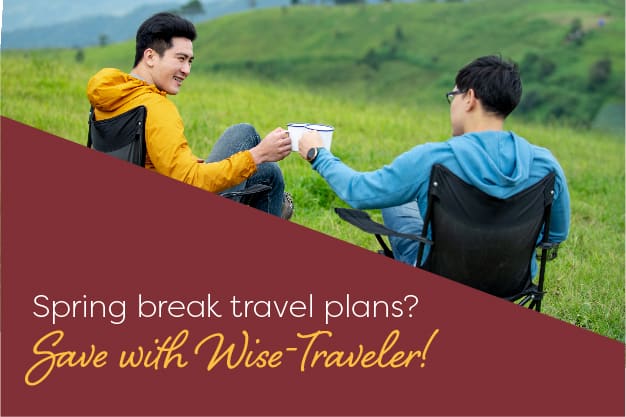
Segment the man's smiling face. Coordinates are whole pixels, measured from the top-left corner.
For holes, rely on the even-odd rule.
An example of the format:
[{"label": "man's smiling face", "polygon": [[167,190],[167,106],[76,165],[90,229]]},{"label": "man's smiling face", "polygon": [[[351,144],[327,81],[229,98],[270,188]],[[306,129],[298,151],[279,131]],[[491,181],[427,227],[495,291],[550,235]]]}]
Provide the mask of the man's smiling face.
[{"label": "man's smiling face", "polygon": [[178,37],[172,38],[172,47],[165,50],[163,56],[159,56],[157,52],[153,50],[148,62],[151,69],[151,74],[152,82],[161,90],[173,95],[178,93],[183,81],[190,73],[193,60],[193,48],[192,41],[186,38]]}]

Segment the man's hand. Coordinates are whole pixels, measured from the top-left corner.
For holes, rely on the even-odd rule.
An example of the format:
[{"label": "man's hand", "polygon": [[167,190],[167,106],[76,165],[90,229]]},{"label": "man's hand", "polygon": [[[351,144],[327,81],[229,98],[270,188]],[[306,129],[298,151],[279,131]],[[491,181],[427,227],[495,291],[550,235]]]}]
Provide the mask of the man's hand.
[{"label": "man's hand", "polygon": [[298,142],[298,150],[301,156],[305,159],[310,148],[317,147],[323,147],[324,144],[321,135],[316,131],[310,130],[306,130],[300,138]]},{"label": "man's hand", "polygon": [[274,162],[282,160],[291,153],[291,140],[289,136],[288,131],[278,127],[267,135],[259,144],[250,150],[250,151],[255,162],[258,165],[265,162]]}]

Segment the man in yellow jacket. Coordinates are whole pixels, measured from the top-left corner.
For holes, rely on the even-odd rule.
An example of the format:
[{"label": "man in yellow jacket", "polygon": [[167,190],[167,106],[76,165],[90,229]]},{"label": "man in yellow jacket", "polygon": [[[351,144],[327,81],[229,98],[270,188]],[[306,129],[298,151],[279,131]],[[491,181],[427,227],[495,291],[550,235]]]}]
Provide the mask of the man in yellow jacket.
[{"label": "man in yellow jacket", "polygon": [[254,184],[264,184],[272,187],[267,198],[260,199],[254,206],[273,215],[290,218],[290,199],[284,191],[284,179],[277,163],[291,153],[291,141],[287,131],[279,127],[272,131],[262,140],[252,125],[240,124],[229,127],[218,140],[207,159],[203,161],[194,155],[184,134],[184,124],[175,104],[167,98],[168,94],[175,95],[190,72],[194,56],[192,43],[196,37],[195,27],[190,21],[171,13],[158,13],[143,22],[137,31],[135,63],[130,74],[111,68],[102,69],[88,81],[87,96],[94,109],[95,120],[109,119],[141,105],[147,108],[145,131],[146,151],[145,168],[149,169],[210,192],[237,191]]}]

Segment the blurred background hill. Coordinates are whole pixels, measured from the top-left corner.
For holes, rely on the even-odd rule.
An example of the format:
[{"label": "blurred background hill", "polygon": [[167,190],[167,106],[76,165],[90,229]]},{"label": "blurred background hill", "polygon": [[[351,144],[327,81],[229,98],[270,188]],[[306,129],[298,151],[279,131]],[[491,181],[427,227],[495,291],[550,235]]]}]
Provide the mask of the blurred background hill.
[{"label": "blurred background hill", "polygon": [[[194,3],[187,0],[109,0],[101,2],[82,0],[4,0],[2,35],[2,48],[7,49],[20,49],[60,47],[84,47],[125,40],[134,37],[137,26],[153,13],[165,10],[179,10],[187,4]],[[250,0],[205,0],[198,3],[202,6],[197,9],[189,9],[188,17],[195,21],[209,20],[220,16],[245,10],[251,7]],[[290,0],[259,0],[254,8],[272,7],[288,4]]]},{"label": "blurred background hill", "polygon": [[144,6],[151,5],[183,3],[187,0],[147,0],[139,1],[117,0],[108,0],[104,2],[97,2],[77,0],[3,0],[3,31],[13,31],[17,29],[51,26],[92,16],[122,16],[131,12],[140,5]]}]

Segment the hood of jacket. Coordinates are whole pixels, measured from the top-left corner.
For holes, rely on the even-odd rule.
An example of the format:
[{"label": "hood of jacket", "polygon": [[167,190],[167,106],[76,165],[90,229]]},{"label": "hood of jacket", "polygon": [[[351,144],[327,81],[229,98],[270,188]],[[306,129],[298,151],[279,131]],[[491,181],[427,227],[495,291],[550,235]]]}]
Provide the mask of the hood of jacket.
[{"label": "hood of jacket", "polygon": [[158,89],[155,85],[151,85],[118,69],[112,68],[104,68],[94,75],[89,81],[87,87],[87,97],[93,107],[104,112],[116,112],[129,102],[145,94],[156,93],[166,97],[165,92]]},{"label": "hood of jacket", "polygon": [[534,147],[523,138],[509,131],[485,131],[476,133],[470,133],[451,139],[449,143],[459,165],[471,184],[488,193],[497,197],[506,198],[509,190],[529,180],[532,163],[534,156]]}]

